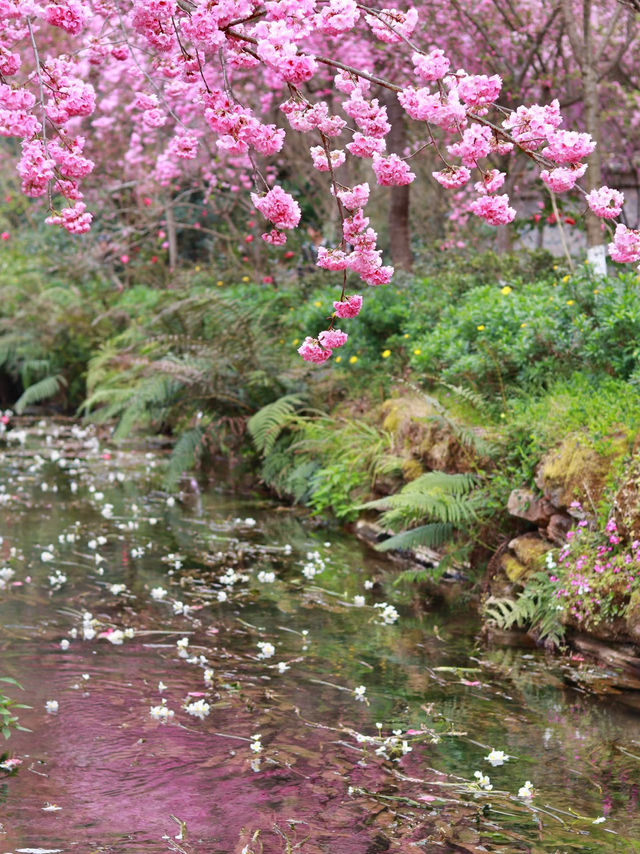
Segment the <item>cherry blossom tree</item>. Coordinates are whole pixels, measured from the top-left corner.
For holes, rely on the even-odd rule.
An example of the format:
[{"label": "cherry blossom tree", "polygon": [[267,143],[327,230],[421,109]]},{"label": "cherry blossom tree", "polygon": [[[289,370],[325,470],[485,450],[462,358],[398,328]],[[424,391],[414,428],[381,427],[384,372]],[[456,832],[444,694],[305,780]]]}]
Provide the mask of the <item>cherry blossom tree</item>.
[{"label": "cherry blossom tree", "polygon": [[[395,5],[380,8],[352,0],[200,0],[0,0],[0,135],[21,141],[16,166],[23,192],[47,206],[46,222],[79,236],[88,232],[99,209],[100,189],[109,181],[128,182],[141,195],[170,194],[174,184],[196,182],[205,195],[246,191],[265,222],[262,240],[279,248],[301,223],[301,205],[277,179],[287,137],[299,133],[307,137],[310,167],[326,175],[326,191],[333,199],[340,228],[335,247],[318,249],[317,266],[339,276],[340,295],[326,329],[306,339],[298,351],[306,361],[324,363],[348,339],[335,322],[358,314],[363,296],[347,293],[356,277],[369,287],[387,284],[394,272],[385,262],[366,213],[371,181],[398,191],[415,181],[412,161],[391,129],[410,119],[417,142],[411,157],[426,149],[441,163],[432,176],[444,189],[470,189],[469,211],[490,226],[508,225],[516,213],[504,188],[507,172],[493,164],[521,151],[539,179],[556,193],[573,190],[590,166],[598,142],[593,133],[568,129],[557,97],[546,97],[518,105],[518,91],[504,97],[502,75],[490,68],[455,68],[448,53],[437,44],[440,30],[423,29],[434,3],[418,8]],[[591,18],[570,36],[567,5],[563,0],[551,24],[562,19],[580,66],[597,68]],[[585,197],[590,210],[604,221],[618,218],[624,201],[618,190],[602,186],[591,180]],[[640,234],[618,222],[609,252],[614,261],[640,261]],[[532,65],[543,46],[536,36],[530,47]],[[362,172],[369,179],[348,183],[345,176]]]}]

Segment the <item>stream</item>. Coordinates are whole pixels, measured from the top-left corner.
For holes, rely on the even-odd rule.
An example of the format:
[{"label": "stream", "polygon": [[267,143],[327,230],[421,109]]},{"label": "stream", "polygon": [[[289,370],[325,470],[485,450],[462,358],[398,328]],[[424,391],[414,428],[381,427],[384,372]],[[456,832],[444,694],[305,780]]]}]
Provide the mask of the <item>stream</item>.
[{"label": "stream", "polygon": [[206,484],[191,480],[172,496],[161,488],[166,453],[152,444],[113,445],[93,428],[62,420],[23,419],[0,436],[0,674],[21,684],[0,683],[0,692],[29,707],[15,711],[23,727],[0,746],[0,852],[88,852],[215,854],[377,854],[381,852],[640,852],[640,705],[637,694],[616,692],[612,673],[575,655],[553,657],[533,648],[484,644],[474,606],[462,594],[454,605],[424,603],[415,585],[395,586],[397,566],[348,534],[255,494],[239,494],[225,474]]}]

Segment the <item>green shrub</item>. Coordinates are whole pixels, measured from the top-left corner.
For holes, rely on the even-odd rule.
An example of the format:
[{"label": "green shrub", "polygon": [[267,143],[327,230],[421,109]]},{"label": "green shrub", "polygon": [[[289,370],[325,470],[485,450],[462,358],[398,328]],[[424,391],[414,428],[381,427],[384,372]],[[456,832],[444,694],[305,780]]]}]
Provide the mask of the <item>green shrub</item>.
[{"label": "green shrub", "polygon": [[529,282],[517,281],[474,288],[463,295],[457,303],[447,306],[433,329],[425,330],[421,318],[414,313],[409,332],[416,344],[411,359],[412,366],[427,376],[470,385],[504,395],[514,388],[540,388],[559,376],[567,376],[577,369],[609,374],[626,379],[634,374],[640,352],[640,297],[635,276],[627,275],[605,281],[592,279],[582,268],[577,274],[557,280]]}]

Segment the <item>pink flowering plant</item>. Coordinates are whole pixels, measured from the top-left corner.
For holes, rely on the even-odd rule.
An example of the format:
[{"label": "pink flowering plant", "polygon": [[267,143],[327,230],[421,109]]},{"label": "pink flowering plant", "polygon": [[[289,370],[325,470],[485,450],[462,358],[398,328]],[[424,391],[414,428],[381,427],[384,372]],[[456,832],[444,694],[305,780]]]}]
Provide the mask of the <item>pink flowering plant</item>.
[{"label": "pink flowering plant", "polygon": [[[640,539],[626,544],[620,535],[615,519],[610,517],[603,530],[593,530],[585,519],[580,520],[575,528],[567,532],[567,541],[554,558],[549,553],[546,564],[550,581],[554,584],[557,607],[563,614],[563,621],[585,628],[592,628],[604,621],[609,622],[625,617],[632,593],[640,587]],[[582,513],[582,505],[577,501],[572,504],[573,512]]]}]

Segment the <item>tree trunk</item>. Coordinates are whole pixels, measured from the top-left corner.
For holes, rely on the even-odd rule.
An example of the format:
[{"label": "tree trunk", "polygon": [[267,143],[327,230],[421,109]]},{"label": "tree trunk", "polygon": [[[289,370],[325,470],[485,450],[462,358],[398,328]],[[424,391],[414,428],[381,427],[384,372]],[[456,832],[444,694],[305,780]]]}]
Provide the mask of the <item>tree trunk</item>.
[{"label": "tree trunk", "polygon": [[170,272],[174,272],[177,267],[178,256],[177,233],[172,200],[168,199],[166,206],[166,224],[168,241],[169,257],[169,266]]},{"label": "tree trunk", "polygon": [[[586,60],[583,72],[583,84],[585,107],[585,119],[586,129],[596,142],[596,149],[587,157],[588,168],[586,174],[586,184],[587,192],[602,186],[602,164],[600,144],[601,136],[598,83],[593,60],[592,42],[589,25],[585,33]],[[601,219],[587,210],[586,219],[587,249],[587,259],[596,274],[606,275],[606,256]]]},{"label": "tree trunk", "polygon": [[[411,249],[411,238],[409,218],[410,204],[410,185],[394,186],[390,188],[390,202],[388,218],[389,241],[392,261],[395,267],[407,271],[411,271],[413,266],[413,257]],[[405,116],[404,112],[395,94],[391,93],[385,100],[391,129],[387,137],[388,152],[402,155],[407,144],[407,134]]]}]

